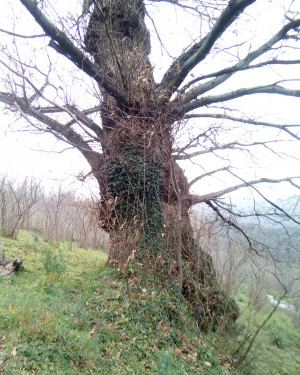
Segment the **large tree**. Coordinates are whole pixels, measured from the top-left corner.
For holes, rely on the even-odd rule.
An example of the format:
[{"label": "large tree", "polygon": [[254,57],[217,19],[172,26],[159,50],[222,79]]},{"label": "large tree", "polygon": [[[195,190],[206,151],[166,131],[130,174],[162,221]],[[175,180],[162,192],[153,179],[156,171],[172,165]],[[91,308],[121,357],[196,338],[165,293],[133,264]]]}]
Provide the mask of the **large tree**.
[{"label": "large tree", "polygon": [[[228,225],[240,231],[252,251],[257,251],[257,242],[234,221],[234,208],[219,199],[227,194],[246,187],[251,187],[274,207],[273,215],[285,215],[299,225],[299,221],[276,203],[270,201],[258,188],[263,183],[288,183],[298,189],[297,174],[272,178],[261,176],[248,180],[236,171],[222,151],[256,152],[259,146],[275,153],[277,141],[299,140],[299,125],[287,122],[259,120],[254,116],[240,115],[235,105],[239,98],[256,95],[265,100],[264,94],[274,94],[280,97],[300,97],[300,90],[295,89],[298,80],[285,67],[299,67],[300,57],[296,49],[299,42],[300,19],[291,1],[223,0],[219,1],[183,0],[86,0],[79,8],[76,1],[69,2],[74,8],[69,12],[55,0],[19,0],[42,30],[42,34],[27,35],[19,30],[17,22],[11,30],[0,30],[12,39],[12,43],[2,48],[1,70],[5,71],[0,99],[11,111],[27,120],[30,127],[51,134],[79,150],[89,164],[100,189],[99,222],[102,228],[110,233],[111,243],[109,263],[124,267],[132,259],[175,283],[197,313],[204,326],[224,313],[227,305],[217,284],[210,257],[195,244],[189,216],[190,207],[198,203],[204,203]],[[183,52],[172,60],[158,80],[155,70],[155,61],[150,60],[151,40],[159,40],[163,50],[168,50],[154,22],[160,11],[172,12],[174,7],[178,9],[178,15],[190,22],[190,38],[186,40]],[[262,20],[270,18],[266,5],[277,10],[282,4],[281,22],[276,29],[267,27],[255,41],[245,29],[254,14]],[[199,155],[219,156],[224,164],[210,170],[203,163],[201,173],[188,182],[179,164],[181,160],[196,160]],[[99,90],[94,97],[94,107],[85,107],[85,101],[80,91],[80,84],[89,82],[69,68],[52,62],[53,56],[52,49],[62,56],[88,77],[91,88]],[[226,173],[231,176],[232,185],[202,195],[190,194],[191,186],[207,177],[220,175],[223,179]],[[248,135],[250,127],[270,130],[270,137],[258,140]],[[40,39],[46,40],[43,60],[35,61],[35,50],[41,51]],[[248,74],[254,85],[239,85]],[[61,69],[59,80],[52,73]],[[278,74],[265,74],[276,69]],[[231,308],[236,316],[235,306],[231,303]],[[76,89],[80,100],[76,102]],[[258,5],[265,5],[260,12]],[[256,211],[258,217],[264,215]]]}]

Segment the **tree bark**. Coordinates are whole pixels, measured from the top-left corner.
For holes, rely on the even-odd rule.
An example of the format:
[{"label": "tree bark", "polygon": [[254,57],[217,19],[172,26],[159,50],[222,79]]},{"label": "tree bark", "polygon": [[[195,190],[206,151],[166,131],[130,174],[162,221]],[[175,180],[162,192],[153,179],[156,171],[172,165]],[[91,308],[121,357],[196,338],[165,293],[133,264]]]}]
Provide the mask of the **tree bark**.
[{"label": "tree bark", "polygon": [[120,267],[127,265],[130,260],[134,260],[166,279],[172,279],[195,312],[201,326],[205,328],[216,328],[217,321],[225,315],[228,308],[231,321],[237,319],[238,311],[236,305],[231,301],[229,306],[217,283],[211,259],[195,242],[188,212],[192,203],[189,199],[189,184],[180,166],[172,160],[172,124],[179,119],[172,116],[168,103],[168,97],[157,92],[149,58],[150,50],[150,37],[144,21],[145,7],[142,0],[121,0],[115,1],[104,0],[95,2],[85,37],[85,46],[93,57],[95,63],[114,85],[127,94],[126,103],[119,101],[99,84],[102,97],[101,110],[103,133],[101,139],[103,156],[94,163],[93,173],[99,183],[101,198],[99,205],[99,222],[101,227],[110,233],[111,247],[108,263]]}]

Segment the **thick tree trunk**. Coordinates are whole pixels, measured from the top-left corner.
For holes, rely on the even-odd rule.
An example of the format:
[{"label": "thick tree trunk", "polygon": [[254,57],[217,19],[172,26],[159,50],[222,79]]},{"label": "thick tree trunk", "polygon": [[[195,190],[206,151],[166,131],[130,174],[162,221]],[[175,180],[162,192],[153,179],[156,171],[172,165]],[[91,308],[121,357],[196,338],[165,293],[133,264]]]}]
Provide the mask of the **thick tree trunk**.
[{"label": "thick tree trunk", "polygon": [[[172,160],[172,126],[175,120],[171,115],[166,98],[157,96],[149,58],[150,48],[149,33],[144,23],[145,8],[142,0],[102,0],[95,3],[85,38],[87,48],[93,56],[96,64],[109,76],[114,84],[127,94],[127,106],[120,104],[100,87],[102,98],[102,111],[103,136],[101,142],[104,157],[94,163],[93,172],[99,183],[101,198],[99,205],[100,226],[111,234],[111,249],[108,262],[123,267],[131,260],[139,262],[147,269],[159,274],[162,279],[172,280],[185,297],[195,312],[202,327],[215,328],[217,320],[226,315],[227,303],[217,284],[211,258],[195,244],[188,212],[190,207],[188,183],[181,168]],[[232,301],[229,309],[231,321],[237,318],[237,309]]]}]

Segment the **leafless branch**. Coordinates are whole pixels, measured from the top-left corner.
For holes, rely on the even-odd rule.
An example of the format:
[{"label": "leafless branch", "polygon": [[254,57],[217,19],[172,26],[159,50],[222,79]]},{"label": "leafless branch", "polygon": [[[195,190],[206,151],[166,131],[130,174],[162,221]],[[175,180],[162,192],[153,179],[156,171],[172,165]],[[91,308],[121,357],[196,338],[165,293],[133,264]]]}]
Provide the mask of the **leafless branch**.
[{"label": "leafless branch", "polygon": [[229,218],[226,218],[216,206],[209,200],[205,201],[205,202],[217,215],[223,222],[234,228],[242,234],[247,241],[249,246],[251,250],[253,250],[257,252],[253,246],[252,242],[250,238],[241,227],[237,225],[234,221]]},{"label": "leafless branch", "polygon": [[[64,109],[59,108],[61,107],[54,106],[50,106],[48,107],[41,107],[35,108],[38,110],[43,113],[57,113],[64,112]],[[87,115],[98,112],[102,109],[101,108],[100,106],[96,106],[89,109],[81,111],[84,115]],[[74,124],[74,121],[73,122]]]},{"label": "leafless branch", "polygon": [[[240,189],[246,187],[254,188],[254,184],[255,185],[263,183],[275,184],[283,182],[287,182],[291,183],[293,179],[299,179],[300,177],[300,176],[293,176],[295,177],[290,177],[279,179],[275,179],[263,178],[246,182],[246,181],[241,184],[229,187],[220,191],[203,195],[202,196],[190,194],[189,198],[191,199],[193,205],[199,203],[201,203],[215,199],[216,199],[224,195]],[[233,174],[236,178],[237,176],[231,172],[229,173]],[[269,201],[270,200],[265,199],[270,203],[273,203]]]},{"label": "leafless branch", "polygon": [[215,78],[203,84],[197,86],[188,91],[181,100],[183,103],[187,103],[194,99],[198,96],[203,94],[211,90],[227,80],[236,72],[249,68],[249,64],[256,59],[271,49],[273,45],[277,43],[285,37],[289,31],[294,29],[300,26],[300,19],[291,22],[283,27],[282,29],[269,40],[257,49],[249,54],[243,59],[233,66],[222,71],[217,72]]},{"label": "leafless branch", "polygon": [[74,45],[66,35],[66,34],[57,28],[42,12],[35,1],[29,0],[20,0],[21,2],[35,19],[44,31],[51,39],[49,45],[59,53],[67,57],[70,61],[96,81],[100,85],[122,105],[128,104],[127,101],[126,96],[119,88],[114,85],[107,75],[102,72],[98,67],[89,60],[87,56]]},{"label": "leafless branch", "polygon": [[208,54],[215,43],[219,38],[246,8],[256,1],[254,0],[230,0],[227,6],[221,14],[209,33],[202,39],[182,54],[175,60],[167,71],[158,87],[158,93],[166,94],[170,97],[184,80],[189,72],[198,64],[205,59]]},{"label": "leafless branch", "polygon": [[231,142],[227,144],[214,146],[207,149],[197,151],[193,153],[185,154],[183,153],[182,155],[178,154],[175,158],[177,159],[175,160],[189,160],[194,157],[213,152],[228,149],[236,149],[234,150],[240,149],[245,150],[245,148],[247,148],[255,146],[261,146],[265,147],[269,149],[267,146],[268,143],[275,143],[278,141],[266,141],[262,142],[255,142],[247,144],[243,144],[238,142]]},{"label": "leafless branch", "polygon": [[185,4],[180,3],[178,0],[148,0],[148,1],[153,3],[154,2],[158,3],[159,2],[163,2],[178,6],[184,9],[189,10],[196,13],[196,14],[201,15],[203,14],[197,9],[197,8],[189,6]]},{"label": "leafless branch", "polygon": [[[263,178],[263,179],[252,182],[247,182],[243,179],[231,171],[229,171],[233,176],[241,180],[245,186],[251,187],[253,189],[267,202],[281,212],[288,218],[297,224],[300,224],[300,221],[297,220],[293,217],[285,210],[269,199],[264,196],[254,185],[258,183],[264,182],[273,183],[288,182],[292,184],[293,183],[292,179],[299,179],[300,177],[300,176],[298,176],[276,180]],[[293,185],[295,187],[296,187],[294,183]]]},{"label": "leafless branch", "polygon": [[[73,105],[72,106],[68,106],[68,108],[75,116],[77,120],[81,122],[96,134],[99,140],[103,138],[103,132],[100,126],[90,119],[84,111],[81,111]],[[70,122],[65,126],[69,126],[71,125]]]},{"label": "leafless branch", "polygon": [[17,109],[23,117],[24,117],[28,120],[24,115],[28,115],[34,118],[40,122],[46,125],[47,128],[52,131],[54,135],[63,140],[69,143],[80,150],[81,153],[85,156],[88,161],[92,162],[97,154],[88,144],[82,137],[70,128],[47,116],[32,106],[28,105],[27,101],[23,99],[10,94],[0,92],[0,101],[8,105]]},{"label": "leafless branch", "polygon": [[193,114],[189,114],[185,115],[185,119],[198,118],[210,118],[228,120],[235,122],[238,122],[246,124],[276,128],[281,130],[287,133],[297,140],[300,140],[300,137],[294,133],[289,130],[288,128],[300,128],[300,124],[283,124],[285,125],[271,123],[262,121],[259,121],[251,119],[245,119],[232,116],[223,114],[208,114],[202,113],[204,114],[191,113]]},{"label": "leafless branch", "polygon": [[47,35],[46,34],[32,35],[25,35],[19,34],[5,30],[0,28],[0,32],[4,33],[8,35],[15,36],[13,37],[18,37],[26,39],[30,39],[43,37],[47,37]]},{"label": "leafless branch", "polygon": [[[236,364],[237,367],[241,365],[242,362],[245,361],[245,360],[251,349],[257,337],[265,325],[271,318],[276,311],[280,304],[282,300],[287,294],[288,292],[286,288],[283,294],[277,301],[277,302],[271,311],[261,324],[257,329],[251,339],[246,349],[242,355],[239,358]],[[241,347],[240,345],[239,350]]]},{"label": "leafless branch", "polygon": [[189,188],[194,184],[199,181],[199,180],[208,176],[210,176],[221,171],[225,171],[229,169],[231,167],[222,167],[224,168],[220,168],[203,174],[199,176],[198,176],[191,181],[189,183]]},{"label": "leafless branch", "polygon": [[205,75],[200,76],[192,80],[185,85],[179,90],[179,94],[184,94],[188,88],[189,88],[196,83],[202,80],[204,80],[210,78],[217,77],[228,74],[237,72],[237,71],[241,72],[242,71],[258,68],[260,68],[264,66],[275,65],[296,65],[300,64],[300,60],[288,60],[270,59],[270,60],[255,64],[250,65],[243,68],[236,68],[235,65],[231,67],[227,68]]},{"label": "leafless branch", "polygon": [[186,113],[198,108],[209,105],[213,103],[217,103],[231,100],[245,96],[255,94],[277,94],[287,96],[300,97],[300,90],[289,89],[278,85],[275,83],[269,85],[252,87],[250,88],[243,88],[230,92],[218,95],[205,97],[197,99],[178,107],[177,111],[182,113]]}]

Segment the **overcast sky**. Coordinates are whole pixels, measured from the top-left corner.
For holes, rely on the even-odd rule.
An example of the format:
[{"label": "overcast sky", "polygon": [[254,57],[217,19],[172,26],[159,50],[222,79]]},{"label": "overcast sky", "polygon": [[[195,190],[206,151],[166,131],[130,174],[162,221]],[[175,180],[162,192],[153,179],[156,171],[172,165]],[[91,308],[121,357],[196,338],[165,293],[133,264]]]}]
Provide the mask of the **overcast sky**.
[{"label": "overcast sky", "polygon": [[[0,172],[22,179],[26,176],[32,176],[42,180],[48,185],[53,181],[64,180],[67,186],[81,190],[82,184],[76,180],[76,175],[89,172],[88,164],[78,152],[69,148],[48,135],[13,132],[12,120],[9,115],[2,115],[0,131]],[[156,20],[156,25],[166,48],[171,55],[175,56],[181,52],[183,47],[188,44],[188,27],[194,38],[200,31],[200,23],[195,23],[191,29],[190,25],[194,18],[190,18],[185,14],[183,18],[180,10],[170,6],[160,7],[160,11],[157,15],[155,6],[150,8],[150,13]],[[300,115],[299,99],[274,96],[264,97],[251,97],[240,99],[234,103],[247,113],[255,113],[257,117],[264,119],[267,115],[274,121],[288,120],[298,122]],[[290,2],[280,0],[273,2],[263,0],[253,11],[251,28],[242,23],[236,33],[231,36],[232,45],[242,39],[260,36],[255,42],[260,44],[265,41],[260,35],[266,35],[268,30],[277,30],[281,27],[282,7]],[[295,159],[300,156],[300,147],[295,143],[285,142],[277,150],[295,157],[281,159],[277,158],[271,153],[258,148],[255,151],[257,157],[249,171],[249,178],[253,178],[256,174],[254,170],[264,170],[267,177],[278,177],[292,175],[300,175],[299,161]],[[184,167],[190,179],[196,175],[217,168],[219,161],[209,156],[196,160],[194,165]],[[172,59],[162,49],[157,40],[152,43],[152,61],[156,66],[156,76],[160,77]],[[219,178],[212,178],[194,187],[201,194],[221,189],[234,181],[220,173]],[[30,33],[36,28],[33,19],[23,10],[16,26],[16,32]],[[11,30],[11,0],[2,0],[0,19],[1,28]],[[224,60],[231,60],[232,56],[228,53],[221,56],[217,55],[208,66],[203,68],[214,71],[224,66]],[[244,86],[252,86],[267,79],[266,74],[260,75],[256,72],[248,75],[243,82]],[[276,196],[284,196],[294,193],[285,183],[282,187],[274,186],[268,189],[268,194]],[[241,153],[237,153],[232,156],[234,164],[241,170],[249,161]],[[289,76],[300,77],[300,67],[290,67]],[[0,40],[2,45],[10,39],[0,33]],[[81,191],[86,192],[91,183],[90,178]],[[281,134],[273,131],[274,137],[280,138]],[[239,85],[239,75],[233,84]],[[269,72],[272,77],[281,73]],[[259,17],[267,11],[268,17]],[[14,6],[18,8],[18,2],[14,1]],[[227,88],[223,85],[221,93]],[[241,192],[239,197],[243,197],[245,193]],[[243,54],[243,45],[239,53]],[[295,50],[295,55],[299,56],[299,52]],[[259,128],[259,132],[264,132],[263,128]],[[95,193],[95,183],[92,184]],[[223,141],[226,142],[226,134]],[[153,38],[155,33],[152,29]]]}]

